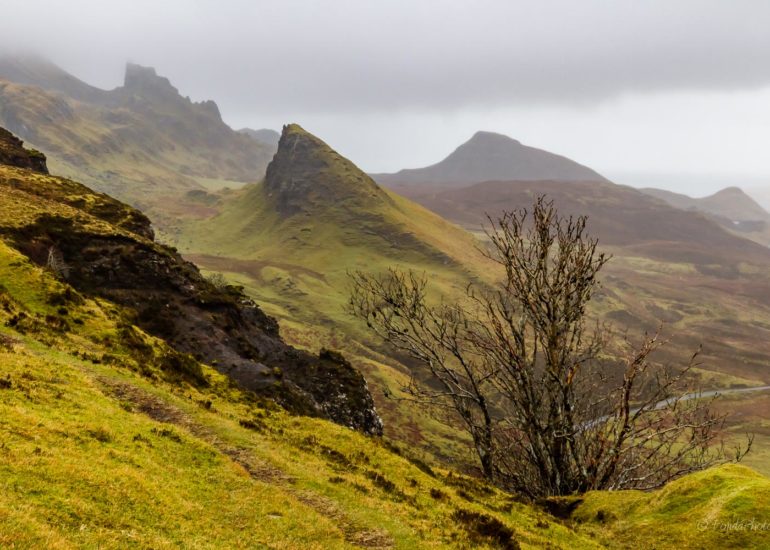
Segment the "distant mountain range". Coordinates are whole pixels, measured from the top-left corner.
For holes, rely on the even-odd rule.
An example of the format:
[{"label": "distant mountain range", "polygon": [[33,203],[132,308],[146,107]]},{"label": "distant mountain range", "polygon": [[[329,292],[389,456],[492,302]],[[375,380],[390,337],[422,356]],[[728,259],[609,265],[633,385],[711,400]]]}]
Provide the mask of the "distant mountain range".
[{"label": "distant mountain range", "polygon": [[[770,341],[770,284],[763,275],[770,264],[770,250],[731,232],[711,214],[680,209],[629,187],[615,185],[595,171],[563,157],[526,146],[502,135],[480,132],[441,163],[428,168],[370,177],[319,139],[293,124],[285,127],[277,146],[262,142],[276,137],[269,132],[238,132],[224,125],[214,102],[195,103],[181,96],[169,81],[148,68],[129,65],[124,86],[111,91],[98,90],[56,69],[15,64],[5,66],[5,74],[25,83],[0,80],[0,118],[23,130],[32,146],[50,154],[50,166],[138,204],[150,215],[163,238],[210,272],[220,272],[261,302],[269,313],[280,318],[288,342],[307,348],[338,346],[363,368],[376,387],[400,387],[409,368],[372,343],[368,334],[346,314],[348,270],[382,271],[393,265],[427,274],[450,300],[473,281],[485,281],[496,273],[479,252],[480,243],[455,223],[477,232],[488,214],[531,206],[536,195],[547,194],[562,214],[590,215],[589,229],[615,257],[607,268],[605,293],[596,304],[596,315],[640,332],[654,328],[661,319],[676,325],[669,358],[676,360],[706,340],[705,358],[719,375],[746,385],[762,381],[770,361],[770,348],[757,342]],[[420,413],[377,399],[386,419],[409,440],[420,439],[430,430],[410,424]],[[745,323],[747,301],[754,323]],[[740,364],[730,360],[738,354],[746,360]]]},{"label": "distant mountain range", "polygon": [[732,234],[700,212],[680,209],[630,187],[617,185],[609,182],[515,181],[481,183],[461,188],[441,190],[425,190],[416,185],[409,189],[402,188],[401,193],[445,218],[474,231],[487,224],[487,215],[494,217],[505,211],[528,207],[537,195],[543,194],[553,201],[561,213],[574,216],[585,215],[589,217],[588,228],[603,245],[633,247],[636,253],[669,261],[694,261],[701,264],[718,263],[752,258],[766,264],[770,259],[770,251],[755,243]]},{"label": "distant mountain range", "polygon": [[643,193],[658,198],[679,209],[703,212],[732,232],[751,239],[766,245],[770,245],[770,214],[750,196],[738,187],[728,187],[712,195],[701,198],[693,198],[686,195],[660,189],[650,188],[640,189]]},{"label": "distant mountain range", "polygon": [[187,191],[240,186],[247,182],[259,180],[276,148],[235,131],[223,122],[218,107],[213,101],[195,102],[182,96],[169,80],[156,74],[154,69],[133,64],[127,64],[124,85],[108,92],[91,86],[41,58],[0,58],[0,123],[46,154],[53,171],[81,180],[100,191],[107,192],[148,211],[161,226],[170,225],[172,218],[195,212],[194,205],[187,209],[184,196]]},{"label": "distant mountain range", "polygon": [[770,214],[753,199],[738,187],[728,187],[712,195],[701,198],[696,198],[662,189],[648,188],[639,189],[644,193],[661,199],[675,207],[687,210],[698,210],[724,218],[733,222],[739,222],[766,221],[770,218]]},{"label": "distant mountain range", "polygon": [[479,131],[468,141],[460,146],[445,159],[431,166],[415,169],[404,169],[392,174],[372,174],[373,178],[380,183],[397,188],[404,185],[426,184],[437,184],[443,187],[459,187],[486,181],[535,180],[578,181],[608,181],[603,176],[591,169],[565,157],[524,145],[518,141],[507,136],[490,132]]}]

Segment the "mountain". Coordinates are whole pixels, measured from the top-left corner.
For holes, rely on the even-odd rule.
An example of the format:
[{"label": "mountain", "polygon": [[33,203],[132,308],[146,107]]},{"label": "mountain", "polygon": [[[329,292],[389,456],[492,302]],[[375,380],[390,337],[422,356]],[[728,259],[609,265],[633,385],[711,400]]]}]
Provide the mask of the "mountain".
[{"label": "mountain", "polygon": [[701,264],[727,264],[743,260],[766,264],[770,261],[770,251],[758,244],[732,234],[700,212],[680,209],[630,187],[604,182],[511,181],[481,183],[462,188],[437,191],[430,191],[417,185],[401,190],[403,194],[449,220],[476,232],[487,223],[487,215],[497,216],[503,212],[530,206],[535,196],[543,194],[554,201],[561,214],[577,216],[588,215],[590,232],[605,246],[633,247],[635,253],[654,258],[675,261],[691,260]]},{"label": "mountain", "polygon": [[712,195],[701,198],[695,198],[662,189],[648,188],[639,189],[644,193],[661,199],[678,208],[698,210],[734,221],[742,222],[763,221],[770,218],[770,214],[753,199],[738,187],[728,187]]},{"label": "mountain", "polygon": [[[734,520],[737,509],[750,518],[767,516],[770,480],[740,465],[726,465],[683,477],[654,492],[616,491],[534,503],[457,472],[425,462],[430,458],[376,435],[381,428],[363,378],[338,352],[324,351],[316,356],[289,347],[278,334],[278,325],[237,288],[206,279],[171,248],[155,243],[148,218],[134,208],[70,180],[48,174],[44,156],[0,129],[0,415],[3,425],[0,504],[0,544],[4,547],[85,547],[470,548],[600,548],[620,545],[766,548],[770,540],[766,530],[726,531],[718,527]],[[467,244],[468,236],[409,202],[383,190],[320,141],[294,125],[286,128],[263,187],[273,209],[285,208],[285,219],[349,221],[373,210],[377,228],[390,228],[395,234],[358,237],[403,247],[409,255],[423,254],[443,241],[425,227]],[[462,259],[449,249],[442,255],[423,257],[436,284]],[[328,231],[327,256],[345,264],[348,234]],[[277,258],[261,274],[271,281],[284,268]],[[374,249],[363,260],[394,252]],[[305,204],[300,197],[312,190],[318,193]],[[283,291],[295,295],[299,288],[284,285]],[[288,222],[280,229],[289,233],[297,227]],[[258,228],[262,211],[249,223]]]},{"label": "mountain", "polygon": [[[315,357],[287,346],[278,335],[277,325],[236,288],[213,285],[169,248],[154,243],[147,218],[135,209],[68,179],[48,175],[39,152],[25,150],[21,141],[0,129],[0,414],[3,424],[0,505],[0,547],[142,547],[419,548],[484,546],[512,548],[549,545],[554,548],[596,547],[588,535],[576,533],[543,510],[476,480],[429,464],[409,450],[365,433],[378,434],[379,425],[362,378],[338,353],[326,351]],[[294,413],[290,414],[267,398],[276,399]]]},{"label": "mountain", "polygon": [[20,56],[0,55],[0,79],[21,84],[34,86],[42,89],[61,93],[66,96],[78,101],[91,102],[105,102],[109,96],[108,92],[89,85],[68,73],[48,60],[39,56],[29,55]]},{"label": "mountain", "polygon": [[565,157],[524,145],[510,137],[496,133],[479,131],[468,141],[460,146],[446,158],[438,163],[424,168],[412,169],[405,169],[393,174],[374,174],[372,177],[381,184],[398,188],[405,185],[436,185],[442,188],[463,186],[484,181],[504,180],[607,181],[604,177],[596,172]]},{"label": "mountain", "polygon": [[[284,126],[276,154],[268,167],[263,181],[246,187],[239,193],[227,199],[218,215],[197,226],[195,238],[191,234],[181,245],[202,249],[225,251],[243,258],[302,262],[301,267],[322,269],[326,274],[351,267],[369,265],[372,255],[386,262],[414,262],[424,265],[458,266],[473,244],[472,238],[464,232],[416,205],[382,188],[352,163],[319,139],[295,124]],[[339,257],[347,249],[357,250],[351,257]],[[320,261],[328,261],[329,265],[321,266]]]},{"label": "mountain", "polygon": [[0,123],[48,156],[50,167],[56,172],[79,180],[141,208],[150,214],[163,231],[169,230],[180,217],[200,215],[202,208],[198,196],[203,192],[226,187],[239,187],[248,182],[260,179],[275,149],[233,130],[223,122],[218,107],[213,101],[195,102],[181,96],[175,87],[151,68],[128,63],[123,86],[107,91],[91,87],[48,62],[31,59],[4,58],[0,63]]},{"label": "mountain", "polygon": [[[364,324],[347,313],[349,271],[360,270],[384,272],[391,267],[412,269],[430,276],[433,282],[449,294],[462,293],[469,281],[487,278],[491,265],[478,250],[479,243],[468,233],[423,208],[379,186],[350,161],[296,124],[284,126],[278,149],[267,170],[265,180],[228,195],[215,207],[218,212],[205,220],[189,220],[174,243],[185,256],[208,272],[221,273],[229,280],[241,286],[281,322],[283,334],[295,345],[316,349],[326,341],[343,351],[356,365],[360,365],[371,384],[377,408],[384,418],[387,433],[411,441],[444,437],[457,438],[450,430],[423,416],[415,406],[385,398],[385,391],[394,392],[408,382],[410,367],[373,339]],[[440,454],[458,443],[454,441],[433,446]]]},{"label": "mountain", "polygon": [[255,130],[248,128],[244,128],[238,131],[243,134],[247,135],[260,142],[275,148],[277,148],[281,135],[279,132],[271,129],[263,129]]},{"label": "mountain", "polygon": [[[57,273],[80,297],[108,300],[123,309],[120,331],[115,336],[122,345],[133,348],[140,367],[150,369],[153,364],[203,385],[207,384],[199,363],[213,365],[244,389],[273,398],[290,410],[325,417],[372,434],[382,430],[363,377],[340,355],[326,351],[315,357],[286,345],[279,336],[277,323],[235,287],[218,286],[202,277],[195,266],[183,260],[174,250],[155,243],[148,218],[138,211],[107,196],[96,193],[74,181],[48,175],[40,161],[40,154],[27,152],[20,141],[4,130],[0,132],[0,160],[13,162],[0,167],[0,238],[32,263]],[[165,348],[157,352],[144,334],[163,340]],[[80,301],[79,297],[62,298],[62,307]],[[68,318],[50,322],[69,327]]]},{"label": "mountain", "polygon": [[703,212],[732,232],[751,239],[767,246],[770,245],[770,214],[752,198],[738,187],[728,187],[712,195],[701,198],[693,198],[686,195],[660,189],[650,188],[640,189],[643,193],[660,199],[677,208]]}]

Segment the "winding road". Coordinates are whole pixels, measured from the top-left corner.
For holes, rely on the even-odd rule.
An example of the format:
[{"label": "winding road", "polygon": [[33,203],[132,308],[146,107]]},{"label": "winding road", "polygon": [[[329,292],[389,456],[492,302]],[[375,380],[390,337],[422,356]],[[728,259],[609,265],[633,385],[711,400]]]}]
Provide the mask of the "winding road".
[{"label": "winding road", "polygon": [[[717,389],[695,393],[686,394],[679,399],[685,401],[700,398],[706,398],[734,394],[756,392],[770,390],[770,385],[757,386],[742,388],[731,388]],[[590,428],[603,421],[609,418],[609,414],[590,421],[586,422],[580,426],[580,430]],[[675,398],[671,398],[657,402],[651,410],[655,410],[663,408],[672,402]],[[630,414],[636,413],[639,409],[638,407],[630,410]]]}]

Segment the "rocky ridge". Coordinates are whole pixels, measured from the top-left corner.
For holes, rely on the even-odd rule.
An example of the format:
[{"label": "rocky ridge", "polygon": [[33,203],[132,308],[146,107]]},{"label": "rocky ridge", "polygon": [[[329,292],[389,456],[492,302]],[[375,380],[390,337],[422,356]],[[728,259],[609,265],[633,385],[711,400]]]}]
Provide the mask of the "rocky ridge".
[{"label": "rocky ridge", "polygon": [[[51,176],[35,177],[28,167],[35,153],[21,154],[15,140],[17,155],[0,157],[7,164],[0,167],[0,190],[10,198],[36,207],[16,220],[0,220],[0,237],[40,266],[47,266],[54,251],[60,265],[67,265],[60,275],[75,290],[86,295],[106,299],[125,308],[128,322],[165,341],[180,353],[213,366],[243,388],[273,399],[295,413],[324,417],[369,434],[381,434],[382,426],[363,376],[339,354],[326,350],[315,356],[287,345],[280,336],[277,322],[267,315],[238,288],[213,282],[203,277],[194,265],[186,261],[173,249],[154,242],[149,220],[132,208],[75,182]],[[37,205],[60,204],[62,209],[41,212]]]}]

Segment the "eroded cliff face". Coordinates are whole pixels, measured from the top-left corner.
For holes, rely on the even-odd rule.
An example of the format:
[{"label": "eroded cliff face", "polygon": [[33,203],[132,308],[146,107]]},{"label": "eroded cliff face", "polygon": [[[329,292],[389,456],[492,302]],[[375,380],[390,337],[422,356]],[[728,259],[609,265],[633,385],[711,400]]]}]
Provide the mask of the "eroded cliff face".
[{"label": "eroded cliff face", "polygon": [[48,171],[45,155],[35,150],[27,149],[23,148],[23,141],[14,136],[12,133],[3,128],[0,128],[0,165],[7,165],[27,169],[47,175]]},{"label": "eroded cliff face", "polygon": [[[53,251],[62,267],[60,276],[80,293],[110,300],[126,309],[129,322],[166,341],[176,350],[213,366],[230,377],[242,388],[273,399],[286,408],[300,414],[323,417],[369,434],[382,434],[382,425],[363,376],[339,354],[324,350],[317,356],[292,348],[281,339],[276,321],[267,315],[238,288],[215,284],[203,277],[194,265],[186,261],[173,249],[154,242],[149,220],[136,210],[69,180],[47,176],[35,176],[22,157],[10,168],[0,169],[0,192],[9,194],[20,204],[35,205],[33,209],[13,221],[0,219],[0,236],[40,266],[47,264]],[[56,210],[44,208],[52,202],[62,206]]]},{"label": "eroded cliff face", "polygon": [[389,196],[368,176],[361,171],[350,161],[339,154],[321,140],[295,124],[288,124],[283,129],[277,151],[267,168],[264,182],[265,190],[273,199],[277,209],[284,217],[300,213],[313,215],[320,208],[326,208],[330,205],[373,209],[392,202]]}]

